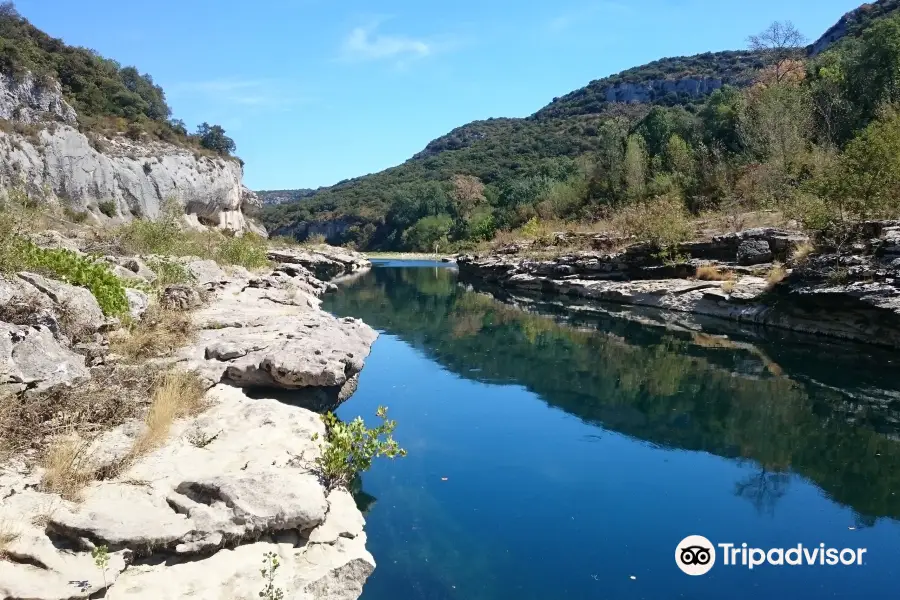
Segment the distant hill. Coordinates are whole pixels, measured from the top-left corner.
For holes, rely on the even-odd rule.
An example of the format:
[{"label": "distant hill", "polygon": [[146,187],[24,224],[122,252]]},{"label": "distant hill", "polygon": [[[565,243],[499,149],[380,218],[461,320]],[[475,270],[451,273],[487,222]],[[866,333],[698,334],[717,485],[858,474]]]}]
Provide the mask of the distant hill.
[{"label": "distant hill", "polygon": [[[308,229],[303,223],[339,222],[338,226],[329,227],[333,242],[353,241],[366,246],[386,248],[401,245],[399,234],[384,224],[398,195],[415,195],[413,187],[436,182],[446,188],[454,174],[474,175],[487,185],[489,200],[520,181],[560,177],[582,158],[602,151],[601,129],[613,119],[632,129],[656,106],[674,110],[670,117],[685,122],[696,120],[708,98],[718,90],[748,87],[766,65],[766,53],[738,50],[662,59],[592,82],[582,88],[554,99],[528,118],[497,118],[468,123],[428,143],[425,148],[401,165],[324,188],[297,196],[302,202],[271,203],[262,213],[266,226],[277,233],[292,233],[302,236]],[[900,0],[881,0],[849,12],[806,50],[813,56],[846,36],[858,36],[878,20],[893,14],[900,6]],[[278,192],[277,198],[288,198],[289,192]]]},{"label": "distant hill", "polygon": [[298,189],[294,190],[264,190],[255,192],[264,206],[272,206],[292,202],[296,202],[306,198],[310,198],[316,194],[318,190],[310,189]]}]

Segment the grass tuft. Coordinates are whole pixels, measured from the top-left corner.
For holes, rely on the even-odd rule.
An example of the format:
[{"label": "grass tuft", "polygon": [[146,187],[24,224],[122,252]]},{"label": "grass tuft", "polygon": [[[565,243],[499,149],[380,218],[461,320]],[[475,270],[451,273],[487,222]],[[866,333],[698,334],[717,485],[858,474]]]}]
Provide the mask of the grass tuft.
[{"label": "grass tuft", "polygon": [[195,373],[180,371],[170,371],[163,376],[155,388],[149,409],[145,418],[145,429],[134,445],[129,455],[131,461],[162,446],[169,434],[172,424],[178,419],[196,415],[203,409],[205,388],[199,377]]},{"label": "grass tuft", "polygon": [[791,264],[796,265],[800,265],[804,264],[815,250],[815,246],[809,242],[805,242],[795,247],[791,255],[790,260]]},{"label": "grass tuft", "polygon": [[787,277],[788,271],[780,264],[776,263],[768,273],[766,278],[767,282],[766,290],[771,290]]},{"label": "grass tuft", "polygon": [[155,303],[145,313],[141,320],[133,323],[128,330],[121,330],[110,336],[110,345],[113,352],[120,354],[133,361],[168,356],[177,349],[190,343],[194,338],[196,330],[188,312],[166,309]]},{"label": "grass tuft", "polygon": [[726,281],[733,280],[735,277],[734,273],[730,271],[719,269],[721,268],[711,265],[705,265],[698,268],[696,273],[696,277],[698,280],[709,281]]},{"label": "grass tuft", "polygon": [[74,435],[68,435],[58,439],[47,448],[41,458],[40,464],[44,471],[40,485],[41,491],[57,494],[68,501],[78,501],[83,489],[95,479],[95,472],[90,463],[90,442]]},{"label": "grass tuft", "polygon": [[7,551],[10,545],[20,538],[20,533],[16,530],[9,521],[4,520],[0,522],[0,560],[7,558]]}]

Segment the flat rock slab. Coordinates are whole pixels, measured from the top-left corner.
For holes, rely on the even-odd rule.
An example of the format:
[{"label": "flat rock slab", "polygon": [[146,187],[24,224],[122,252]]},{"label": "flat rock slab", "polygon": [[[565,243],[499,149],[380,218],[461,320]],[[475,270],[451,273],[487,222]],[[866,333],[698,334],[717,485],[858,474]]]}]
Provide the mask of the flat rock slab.
[{"label": "flat rock slab", "polygon": [[[114,479],[89,485],[77,505],[34,490],[33,482],[39,480],[41,472],[0,474],[0,519],[20,527],[21,535],[10,548],[15,554],[12,561],[0,561],[0,598],[85,599],[102,588],[102,579],[90,555],[91,544],[107,544],[113,552],[107,575],[110,586],[106,598],[173,599],[186,597],[215,599],[255,597],[261,586],[259,570],[264,553],[271,551],[281,556],[280,586],[295,598],[356,599],[375,562],[365,548],[364,520],[348,492],[327,491],[310,469],[318,452],[325,428],[318,414],[270,399],[252,399],[233,386],[216,386],[206,394],[211,408],[194,420],[175,423],[169,443],[139,460]],[[97,443],[117,447],[140,434],[140,428],[124,426],[104,435]],[[47,507],[47,526],[34,524]],[[74,581],[85,583],[84,593],[70,583]]]},{"label": "flat rock slab", "polygon": [[325,408],[344,400],[355,388],[356,380],[378,334],[361,321],[349,318],[337,318],[319,309],[319,297],[325,288],[311,286],[309,272],[303,267],[292,270],[280,266],[273,273],[254,277],[248,280],[230,280],[209,304],[194,314],[194,319],[200,331],[195,342],[177,353],[176,358],[185,368],[198,371],[210,382],[225,382],[246,388],[272,388],[313,392],[324,396],[305,405],[315,408]]}]

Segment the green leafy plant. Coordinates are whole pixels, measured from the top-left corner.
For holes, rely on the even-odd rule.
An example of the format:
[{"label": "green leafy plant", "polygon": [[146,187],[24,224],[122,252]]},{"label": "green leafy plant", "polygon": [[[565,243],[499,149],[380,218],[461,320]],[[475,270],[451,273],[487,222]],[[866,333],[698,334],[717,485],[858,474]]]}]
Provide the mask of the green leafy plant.
[{"label": "green leafy plant", "polygon": [[26,238],[15,233],[11,233],[0,238],[0,272],[35,271],[90,290],[107,316],[118,316],[127,314],[129,306],[122,280],[113,274],[107,265],[92,258],[64,249],[41,248]]},{"label": "green leafy plant", "polygon": [[191,282],[194,278],[184,264],[163,258],[154,258],[147,261],[148,266],[153,270],[157,277],[154,283],[161,288],[174,284],[181,284]]},{"label": "green leafy plant", "polygon": [[105,200],[98,203],[98,208],[102,214],[108,217],[112,218],[117,216],[117,207],[115,202],[111,200]]},{"label": "green leafy plant", "polygon": [[258,594],[259,597],[268,600],[281,600],[285,597],[283,590],[275,586],[275,576],[280,566],[280,561],[277,555],[273,552],[269,552],[264,555],[263,562],[263,568],[259,571],[264,579],[264,587]]},{"label": "green leafy plant", "polygon": [[106,572],[109,564],[109,557],[108,546],[103,545],[94,548],[91,553],[91,555],[94,560],[95,565],[102,573],[104,584],[104,590],[108,587]]},{"label": "green leafy plant", "polygon": [[[397,423],[387,418],[387,408],[380,405],[375,414],[381,421],[380,426],[368,429],[360,416],[348,423],[342,422],[331,412],[322,416],[326,429],[325,441],[327,442],[317,460],[317,465],[326,484],[331,488],[342,486],[346,487],[358,474],[368,470],[375,458],[384,456],[390,458],[405,457],[407,452],[391,437]],[[317,433],[313,439],[319,438]]]}]

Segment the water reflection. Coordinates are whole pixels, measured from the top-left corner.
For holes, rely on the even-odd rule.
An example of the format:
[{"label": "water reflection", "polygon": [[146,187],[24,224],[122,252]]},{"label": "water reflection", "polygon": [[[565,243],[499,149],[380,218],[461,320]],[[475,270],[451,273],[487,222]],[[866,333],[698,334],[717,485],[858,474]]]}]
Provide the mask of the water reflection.
[{"label": "water reflection", "polygon": [[587,313],[549,301],[527,300],[530,313],[458,284],[454,271],[442,268],[393,269],[381,268],[345,285],[327,300],[326,307],[337,314],[359,317],[376,328],[396,335],[460,377],[486,383],[515,384],[531,390],[547,403],[589,422],[660,447],[701,451],[754,464],[757,472],[734,482],[734,495],[747,500],[761,514],[774,515],[790,486],[789,472],[804,476],[834,500],[854,510],[860,523],[873,523],[880,517],[900,518],[900,456],[898,407],[900,384],[892,366],[895,356],[870,348],[837,344],[781,333],[743,337],[746,332],[732,331],[729,337],[644,325],[638,312],[627,317]]}]

